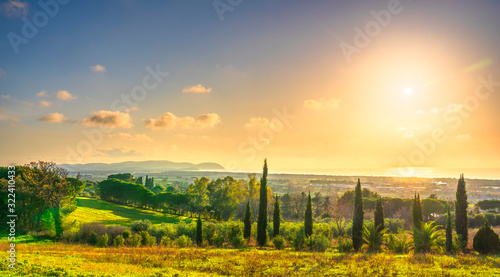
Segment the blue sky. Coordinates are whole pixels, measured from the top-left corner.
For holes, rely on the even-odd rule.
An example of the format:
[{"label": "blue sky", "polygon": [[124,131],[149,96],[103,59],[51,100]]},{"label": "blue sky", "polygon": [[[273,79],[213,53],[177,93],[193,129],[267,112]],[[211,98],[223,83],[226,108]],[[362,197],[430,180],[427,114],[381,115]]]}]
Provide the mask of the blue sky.
[{"label": "blue sky", "polygon": [[[32,23],[43,10],[37,1],[5,0],[0,2],[0,114],[1,138],[2,163],[22,163],[40,159],[62,163],[160,159],[195,162],[214,161],[223,165],[236,164],[239,171],[259,167],[264,157],[276,162],[276,168],[282,171],[330,171],[357,168],[364,172],[398,167],[401,156],[411,159],[412,151],[421,151],[417,142],[427,139],[435,128],[444,128],[449,139],[425,156],[425,161],[412,162],[415,167],[492,168],[500,168],[498,141],[500,135],[500,97],[493,94],[456,128],[449,128],[442,116],[451,107],[464,110],[464,102],[480,83],[479,77],[499,79],[500,5],[497,1],[442,1],[438,3],[411,1],[231,1],[70,1],[65,5],[50,0],[43,3],[58,3],[59,9],[27,44],[19,44],[17,54],[8,39],[10,32],[22,36],[23,18]],[[134,110],[114,109],[112,103],[131,92],[149,74],[146,67],[168,72],[168,76],[148,92],[144,100],[136,101]],[[391,13],[389,22],[370,38],[367,46],[356,45],[356,27],[366,33],[366,26],[375,21],[373,14],[386,13],[391,5],[399,9],[399,13]],[[103,138],[77,159],[68,159],[68,151],[89,140],[85,133],[98,128]],[[272,128],[276,112],[285,110],[294,116],[293,123],[282,128]],[[347,57],[340,46],[343,42],[358,48],[360,52]],[[220,16],[214,6],[229,8],[230,3],[237,4]]]}]

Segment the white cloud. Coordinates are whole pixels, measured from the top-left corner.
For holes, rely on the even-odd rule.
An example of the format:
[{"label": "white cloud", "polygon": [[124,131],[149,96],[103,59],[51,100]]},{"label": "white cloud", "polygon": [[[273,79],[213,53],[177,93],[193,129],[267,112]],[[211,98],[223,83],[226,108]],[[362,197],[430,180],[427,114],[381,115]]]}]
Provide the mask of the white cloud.
[{"label": "white cloud", "polygon": [[1,98],[5,100],[7,100],[11,99],[11,96],[9,95],[1,95]]},{"label": "white cloud", "polygon": [[46,107],[52,106],[50,105],[53,104],[49,101],[42,100],[39,102],[39,106]]},{"label": "white cloud", "polygon": [[470,134],[458,134],[456,137],[456,139],[464,141],[468,140],[472,137],[471,136]]},{"label": "white cloud", "polygon": [[48,96],[47,91],[43,90],[44,91],[41,91],[35,95],[38,97],[48,97],[49,95]]},{"label": "white cloud", "polygon": [[63,123],[63,122],[67,121],[67,117],[65,116],[61,113],[50,113],[42,116],[39,120],[40,121],[48,122],[53,123]]},{"label": "white cloud", "polygon": [[100,110],[83,119],[81,122],[82,125],[87,126],[102,126],[108,128],[129,128],[133,127],[131,122],[131,118],[129,114],[117,111],[113,112],[113,111]]},{"label": "white cloud", "polygon": [[106,68],[104,66],[97,64],[99,65],[91,66],[90,68],[92,71],[97,72],[106,72]]},{"label": "white cloud", "polygon": [[110,134],[109,133],[108,138],[125,140],[138,141],[152,141],[152,139],[148,136],[145,134],[138,134],[134,135],[127,133],[117,133],[115,134]]},{"label": "white cloud", "polygon": [[248,121],[244,126],[246,128],[252,128],[256,127],[260,128],[264,128],[269,126],[269,121],[267,118],[257,117],[253,117],[249,119],[249,123]]},{"label": "white cloud", "polygon": [[140,109],[137,107],[133,107],[126,109],[125,112],[129,113],[134,111],[138,111]]},{"label": "white cloud", "polygon": [[309,99],[304,101],[304,107],[316,110],[329,109],[336,109],[340,107],[341,100],[334,98],[322,98],[315,100],[313,99]]},{"label": "white cloud", "polygon": [[206,128],[213,127],[221,122],[220,115],[213,113],[203,114],[195,118],[187,116],[185,117],[179,117],[169,112],[162,114],[158,119],[150,119],[144,120],[146,127],[153,130],[164,129],[173,129],[178,128],[183,129]]},{"label": "white cloud", "polygon": [[194,86],[190,86],[186,87],[181,91],[184,93],[210,93],[212,90],[212,88],[206,88],[200,84],[198,84]]},{"label": "white cloud", "polygon": [[67,91],[61,90],[63,91],[58,91],[57,96],[58,99],[65,101],[73,100],[77,98],[77,96],[74,96]]},{"label": "white cloud", "polygon": [[0,121],[4,121],[9,120],[13,122],[17,122],[20,120],[16,117],[9,116],[1,114],[0,115]]},{"label": "white cloud", "polygon": [[19,17],[26,16],[28,12],[29,8],[29,4],[26,2],[15,0],[10,0],[0,5],[0,12],[7,16],[8,17]]}]

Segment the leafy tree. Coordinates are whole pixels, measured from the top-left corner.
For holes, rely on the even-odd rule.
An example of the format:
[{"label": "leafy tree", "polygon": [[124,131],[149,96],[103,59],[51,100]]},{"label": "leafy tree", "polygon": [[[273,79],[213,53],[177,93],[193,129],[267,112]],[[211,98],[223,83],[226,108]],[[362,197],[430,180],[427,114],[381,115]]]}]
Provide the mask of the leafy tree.
[{"label": "leafy tree", "polygon": [[267,241],[266,231],[267,227],[267,177],[268,171],[267,164],[267,160],[264,160],[263,174],[261,180],[260,193],[259,210],[257,230],[257,242],[260,247],[266,245]]},{"label": "leafy tree", "polygon": [[309,192],[307,204],[305,212],[304,230],[306,237],[308,237],[312,236],[313,232],[313,226],[312,211],[312,207],[311,196]]},{"label": "leafy tree", "polygon": [[201,216],[198,216],[197,224],[196,241],[196,242],[199,247],[202,243],[202,237],[203,239],[202,232],[202,223]]},{"label": "leafy tree", "polygon": [[434,225],[434,221],[431,221],[426,223],[422,223],[420,228],[414,229],[413,238],[413,244],[415,252],[422,253],[427,253],[433,250],[440,250],[444,247],[443,234],[442,230],[438,230],[438,227],[443,227],[438,225]]},{"label": "leafy tree", "polygon": [[368,251],[371,252],[380,252],[383,241],[385,230],[381,229],[380,230],[380,225],[373,224],[369,224],[369,227],[364,226],[363,229],[363,238],[364,242],[368,245]]},{"label": "leafy tree", "polygon": [[483,210],[496,209],[500,209],[500,200],[481,200],[476,204],[479,208]]},{"label": "leafy tree", "polygon": [[374,213],[374,225],[379,227],[377,228],[381,231],[385,228],[384,223],[384,212],[383,208],[382,199],[380,196],[377,200],[376,207]]},{"label": "leafy tree", "polygon": [[274,206],[273,217],[273,237],[274,237],[280,234],[280,219],[281,215],[280,210],[279,197],[280,196],[276,195]]},{"label": "leafy tree", "polygon": [[354,206],[353,220],[352,229],[352,236],[353,246],[356,251],[359,251],[363,243],[363,220],[364,216],[363,205],[363,197],[361,187],[360,179],[358,177],[358,181],[355,189]]},{"label": "leafy tree", "polygon": [[137,178],[135,182],[137,184],[143,185],[143,177],[142,176],[138,178]]},{"label": "leafy tree", "polygon": [[500,242],[499,237],[490,226],[489,222],[486,218],[484,225],[478,230],[473,240],[473,246],[475,250],[482,254],[493,253],[497,253],[500,249]]},{"label": "leafy tree", "polygon": [[426,222],[434,218],[433,215],[441,214],[446,212],[446,201],[433,198],[429,197],[429,198],[424,199],[421,201],[423,218]]},{"label": "leafy tree", "polygon": [[244,219],[244,238],[247,239],[251,236],[251,227],[252,223],[251,220],[252,216],[252,212],[250,204],[250,200],[248,200],[246,207],[246,209]]},{"label": "leafy tree", "polygon": [[190,197],[190,206],[193,212],[199,213],[203,212],[206,208],[208,204],[207,187],[209,183],[209,179],[205,177],[201,177],[196,179],[193,184],[188,185],[188,193]]},{"label": "leafy tree", "polygon": [[456,194],[455,215],[455,224],[456,232],[459,236],[461,240],[461,246],[463,250],[467,246],[468,238],[468,225],[467,210],[468,204],[467,199],[466,184],[465,179],[462,173],[458,182]]},{"label": "leafy tree", "polygon": [[135,183],[136,181],[132,174],[128,173],[117,173],[119,174],[114,174],[108,175],[107,179],[116,179],[121,180],[125,182],[133,182]]},{"label": "leafy tree", "polygon": [[415,198],[413,199],[412,208],[412,212],[413,228],[414,230],[422,228],[421,227],[421,225],[423,221],[422,209],[420,200],[419,193],[418,196],[415,192]]},{"label": "leafy tree", "polygon": [[451,252],[452,248],[452,222],[450,210],[449,204],[447,207],[447,214],[446,233],[446,250],[447,252]]}]

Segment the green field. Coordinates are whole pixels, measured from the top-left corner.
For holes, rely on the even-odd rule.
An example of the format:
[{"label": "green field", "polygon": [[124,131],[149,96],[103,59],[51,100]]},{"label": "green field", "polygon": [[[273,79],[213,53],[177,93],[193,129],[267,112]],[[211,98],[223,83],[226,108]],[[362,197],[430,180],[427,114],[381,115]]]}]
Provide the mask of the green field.
[{"label": "green field", "polygon": [[149,210],[140,209],[133,207],[116,204],[92,198],[78,197],[77,200],[77,204],[78,208],[66,218],[66,224],[79,225],[80,223],[99,222],[108,225],[115,224],[129,226],[131,222],[138,220],[148,220],[155,224],[160,223],[177,223],[188,218]]},{"label": "green field", "polygon": [[[443,255],[400,255],[385,253],[380,254],[324,252],[299,252],[291,250],[261,250],[253,248],[237,250],[233,249],[195,248],[151,247],[132,248],[128,247],[95,248],[88,246],[58,243],[37,242],[19,244],[17,250],[18,268],[12,272],[8,267],[5,259],[0,262],[0,276],[500,276],[500,258],[496,256],[458,255],[453,256]],[[7,244],[1,244],[0,251],[7,252]]]}]

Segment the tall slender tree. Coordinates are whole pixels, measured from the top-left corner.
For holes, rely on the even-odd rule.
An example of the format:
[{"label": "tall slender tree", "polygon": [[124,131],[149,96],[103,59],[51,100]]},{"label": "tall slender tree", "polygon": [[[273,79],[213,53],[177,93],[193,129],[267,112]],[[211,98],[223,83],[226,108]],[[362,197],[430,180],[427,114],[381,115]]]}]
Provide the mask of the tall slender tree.
[{"label": "tall slender tree", "polygon": [[456,233],[460,236],[462,251],[467,246],[468,240],[468,225],[467,210],[468,204],[467,199],[466,184],[465,179],[462,173],[458,182],[456,194],[455,213],[455,223]]},{"label": "tall slender tree", "polygon": [[309,191],[308,199],[305,212],[305,216],[304,227],[305,235],[308,237],[312,235],[313,233],[313,228],[312,209],[312,201],[311,196]]},{"label": "tall slender tree", "polygon": [[267,224],[267,177],[268,173],[267,160],[264,160],[263,174],[261,178],[260,194],[259,209],[258,221],[257,230],[257,242],[259,246],[264,246],[267,242],[266,230]]},{"label": "tall slender tree", "polygon": [[423,216],[421,204],[419,194],[417,195],[415,192],[415,196],[412,202],[412,212],[413,228],[414,230],[422,228],[421,227],[421,225],[423,220]]},{"label": "tall slender tree", "polygon": [[449,204],[447,206],[447,215],[446,234],[446,250],[447,252],[451,252],[452,250],[452,222]]},{"label": "tall slender tree", "polygon": [[274,206],[273,217],[273,237],[274,237],[280,234],[280,220],[281,216],[279,200],[279,196],[276,194]]},{"label": "tall slender tree", "polygon": [[364,217],[363,204],[363,198],[360,180],[358,177],[358,182],[355,189],[354,208],[353,219],[352,234],[353,246],[356,251],[360,249],[363,243],[363,221]]},{"label": "tall slender tree", "polygon": [[250,204],[250,200],[248,200],[246,207],[246,209],[244,219],[244,238],[247,239],[251,236],[251,227],[252,221],[251,223],[252,212]]},{"label": "tall slender tree", "polygon": [[197,224],[197,225],[196,242],[199,247],[202,243],[202,222],[200,214],[198,217]]},{"label": "tall slender tree", "polygon": [[377,198],[376,207],[374,213],[374,222],[375,226],[379,226],[377,230],[381,231],[385,228],[384,223],[384,212],[383,208],[382,199],[380,196],[378,200]]}]

